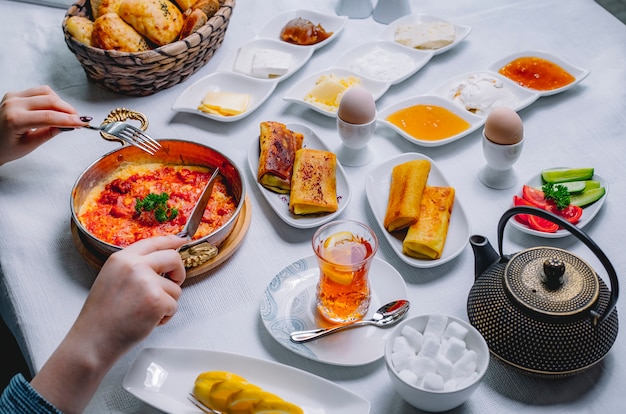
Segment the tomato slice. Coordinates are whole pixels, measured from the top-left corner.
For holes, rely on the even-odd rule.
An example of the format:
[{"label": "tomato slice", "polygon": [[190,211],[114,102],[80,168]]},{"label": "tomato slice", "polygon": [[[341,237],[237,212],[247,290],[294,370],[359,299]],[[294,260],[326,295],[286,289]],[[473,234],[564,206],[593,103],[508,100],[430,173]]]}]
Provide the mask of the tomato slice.
[{"label": "tomato slice", "polygon": [[[534,205],[523,198],[516,195],[514,195],[513,198],[513,202],[514,206],[534,206]],[[529,225],[528,220],[528,214],[518,214],[514,216],[517,221],[527,226]]]},{"label": "tomato slice", "polygon": [[569,206],[564,209],[558,209],[555,205],[551,204],[546,207],[546,210],[551,212],[563,218],[573,224],[578,223],[583,213],[583,209],[578,206],[570,204]]},{"label": "tomato slice", "polygon": [[522,191],[522,195],[524,199],[533,205],[540,208],[545,209],[550,204],[548,200],[545,199],[544,194],[541,190],[528,185],[524,185]]},{"label": "tomato slice", "polygon": [[530,228],[539,231],[543,232],[552,233],[556,232],[559,228],[557,224],[550,221],[534,215],[528,215],[528,224]]}]

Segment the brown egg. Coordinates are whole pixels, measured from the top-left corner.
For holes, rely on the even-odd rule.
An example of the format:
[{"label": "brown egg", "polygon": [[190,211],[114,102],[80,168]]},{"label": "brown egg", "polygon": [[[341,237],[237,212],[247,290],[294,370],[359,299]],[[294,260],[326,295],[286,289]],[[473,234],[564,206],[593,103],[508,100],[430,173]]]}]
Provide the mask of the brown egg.
[{"label": "brown egg", "polygon": [[337,114],[345,122],[358,125],[367,124],[374,120],[376,116],[376,108],[372,94],[364,87],[359,85],[356,85],[349,88],[343,95],[341,99]]},{"label": "brown egg", "polygon": [[522,121],[518,114],[512,109],[505,107],[496,107],[491,110],[485,122],[484,131],[485,137],[496,144],[507,145],[511,145],[520,142],[523,138],[523,126]]}]

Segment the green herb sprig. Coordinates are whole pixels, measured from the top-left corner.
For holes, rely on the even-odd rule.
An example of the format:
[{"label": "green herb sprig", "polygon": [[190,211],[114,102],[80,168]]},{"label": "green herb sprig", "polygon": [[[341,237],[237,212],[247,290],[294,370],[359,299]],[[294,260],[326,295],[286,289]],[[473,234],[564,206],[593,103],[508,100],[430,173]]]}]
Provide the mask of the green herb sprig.
[{"label": "green herb sprig", "polygon": [[139,215],[143,212],[154,212],[155,219],[160,223],[176,218],[178,214],[178,209],[168,207],[167,202],[170,196],[166,193],[157,194],[151,193],[142,199],[136,198],[135,210]]},{"label": "green herb sprig", "polygon": [[547,200],[551,200],[555,203],[557,208],[561,210],[567,208],[571,201],[569,192],[565,186],[557,184],[551,183],[546,183],[542,185],[542,190],[544,194],[544,198]]}]

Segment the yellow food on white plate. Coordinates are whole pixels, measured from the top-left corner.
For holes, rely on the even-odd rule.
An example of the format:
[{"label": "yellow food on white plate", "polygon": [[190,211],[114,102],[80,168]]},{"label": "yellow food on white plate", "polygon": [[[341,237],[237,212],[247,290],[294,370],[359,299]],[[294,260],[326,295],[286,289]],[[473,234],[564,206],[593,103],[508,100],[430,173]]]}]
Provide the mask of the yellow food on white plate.
[{"label": "yellow food on white plate", "polygon": [[241,114],[247,110],[250,100],[250,95],[248,94],[237,93],[217,91],[211,91],[206,94],[198,108],[200,110],[207,113],[224,116],[233,116]]},{"label": "yellow food on white plate", "polygon": [[294,162],[289,204],[290,211],[297,215],[302,215],[320,213],[329,213],[337,211],[338,205],[336,187],[336,156],[333,152],[308,148],[301,148],[296,153]]},{"label": "yellow food on white plate", "polygon": [[388,202],[383,224],[387,231],[392,232],[406,228],[416,222],[420,215],[420,205],[424,189],[432,166],[428,160],[412,160],[395,166],[392,170]]},{"label": "yellow food on white plate", "polygon": [[345,93],[350,87],[361,84],[361,79],[354,76],[340,77],[332,73],[320,76],[316,81],[315,86],[305,95],[304,100],[330,112],[337,112],[342,98]]},{"label": "yellow food on white plate", "polygon": [[249,382],[244,378],[236,374],[225,371],[209,371],[199,374],[194,383],[193,394],[200,402],[211,409],[219,411],[225,414],[305,414],[301,407],[284,400],[277,395],[266,391],[260,387]]},{"label": "yellow food on white plate", "polygon": [[403,252],[408,255],[420,259],[438,259],[441,257],[447,236],[449,224],[454,202],[455,192],[454,188],[448,187],[426,186],[423,192],[421,200],[419,217],[416,223],[412,224],[409,228],[403,242]]}]

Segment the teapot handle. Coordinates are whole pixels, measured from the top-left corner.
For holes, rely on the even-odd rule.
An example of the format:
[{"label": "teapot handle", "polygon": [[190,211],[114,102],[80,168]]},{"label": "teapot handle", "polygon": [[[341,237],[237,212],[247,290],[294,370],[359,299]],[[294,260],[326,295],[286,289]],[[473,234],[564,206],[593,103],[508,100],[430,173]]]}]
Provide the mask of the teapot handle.
[{"label": "teapot handle", "polygon": [[611,284],[610,297],[609,301],[602,316],[595,311],[591,311],[592,320],[594,325],[601,323],[606,317],[610,315],[616,305],[619,290],[617,274],[613,266],[605,254],[593,240],[581,229],[555,214],[539,208],[528,206],[515,206],[506,211],[500,219],[498,226],[498,246],[500,257],[504,257],[502,248],[503,244],[503,237],[505,226],[510,218],[518,214],[529,214],[538,216],[559,225],[567,230],[590,248],[602,264],[607,272]]}]

